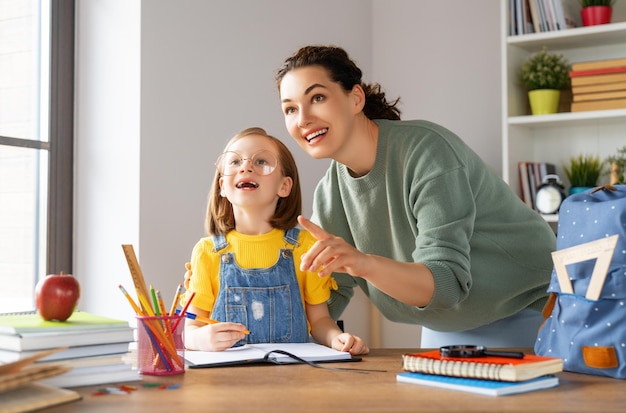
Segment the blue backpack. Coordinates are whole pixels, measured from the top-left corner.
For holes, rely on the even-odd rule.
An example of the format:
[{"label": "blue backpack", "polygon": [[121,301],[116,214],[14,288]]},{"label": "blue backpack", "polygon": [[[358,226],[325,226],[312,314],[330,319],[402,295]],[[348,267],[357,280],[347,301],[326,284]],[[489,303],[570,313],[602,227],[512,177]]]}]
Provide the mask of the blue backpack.
[{"label": "blue backpack", "polygon": [[626,185],[607,185],[570,196],[563,201],[559,211],[556,251],[552,254],[554,266],[549,287],[550,298],[544,310],[545,321],[540,328],[534,349],[536,354],[562,358],[564,370],[575,372],[626,379]]}]

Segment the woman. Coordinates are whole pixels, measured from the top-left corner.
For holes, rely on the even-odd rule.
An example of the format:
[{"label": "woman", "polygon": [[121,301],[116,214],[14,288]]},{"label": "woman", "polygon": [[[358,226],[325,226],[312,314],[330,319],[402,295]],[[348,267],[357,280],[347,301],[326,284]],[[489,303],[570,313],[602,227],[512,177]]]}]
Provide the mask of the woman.
[{"label": "woman", "polygon": [[456,344],[478,344],[496,346],[532,346],[535,340],[552,268],[551,253],[555,248],[555,236],[547,223],[519,199],[499,176],[484,163],[460,138],[441,126],[422,120],[401,121],[396,101],[388,102],[379,85],[362,84],[361,71],[344,50],[338,47],[307,46],[286,59],[276,76],[285,123],[289,133],[306,153],[316,159],[331,158],[331,165],[315,191],[312,222],[300,217],[299,223],[319,240],[302,258],[301,269],[318,270],[321,277],[333,274],[339,286],[329,300],[331,315],[336,319],[348,304],[355,286],[362,288],[383,315],[392,321],[423,325],[422,347]]}]

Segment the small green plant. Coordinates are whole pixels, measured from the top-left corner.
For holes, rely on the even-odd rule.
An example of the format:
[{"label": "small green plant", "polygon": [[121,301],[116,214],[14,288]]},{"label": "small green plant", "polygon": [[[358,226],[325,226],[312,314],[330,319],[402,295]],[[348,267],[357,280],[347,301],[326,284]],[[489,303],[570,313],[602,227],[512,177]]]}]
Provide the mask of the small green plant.
[{"label": "small green plant", "polygon": [[541,51],[529,57],[523,64],[520,70],[520,81],[529,91],[540,89],[554,89],[559,90],[564,88],[569,85],[570,81],[569,73],[571,70],[571,65],[568,59],[561,54],[549,52],[544,45]]},{"label": "small green plant", "polygon": [[580,1],[582,8],[584,8],[592,6],[613,6],[616,0],[580,0]]},{"label": "small green plant", "polygon": [[563,167],[572,187],[595,187],[602,171],[602,164],[598,156],[581,154],[576,157],[571,157],[569,164]]},{"label": "small green plant", "polygon": [[611,171],[615,176],[612,175],[611,182],[609,183],[616,184],[626,184],[626,146],[625,146],[617,150],[617,155],[609,156],[605,161],[610,165]]}]

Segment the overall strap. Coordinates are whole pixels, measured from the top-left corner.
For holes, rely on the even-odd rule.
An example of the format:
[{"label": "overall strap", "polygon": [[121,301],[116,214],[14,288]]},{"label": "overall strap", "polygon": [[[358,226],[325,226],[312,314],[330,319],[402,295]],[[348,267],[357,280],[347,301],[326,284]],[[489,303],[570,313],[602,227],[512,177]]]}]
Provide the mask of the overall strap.
[{"label": "overall strap", "polygon": [[295,228],[291,228],[287,230],[286,229],[284,236],[284,238],[285,242],[290,244],[294,246],[295,247],[297,247],[301,244],[298,242],[298,238],[300,230],[301,229]]},{"label": "overall strap", "polygon": [[211,237],[213,241],[214,246],[213,249],[214,252],[218,252],[224,249],[228,246],[228,244],[224,235],[220,234],[216,235],[214,235]]}]

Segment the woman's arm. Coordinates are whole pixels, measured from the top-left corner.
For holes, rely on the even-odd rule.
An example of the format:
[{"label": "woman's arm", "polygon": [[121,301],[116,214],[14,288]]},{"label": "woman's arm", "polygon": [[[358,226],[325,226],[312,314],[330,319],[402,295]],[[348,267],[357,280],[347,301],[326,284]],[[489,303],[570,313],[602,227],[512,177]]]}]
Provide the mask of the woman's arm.
[{"label": "woman's arm", "polygon": [[[306,271],[317,271],[320,276],[327,276],[335,272],[341,272],[365,279],[381,291],[408,305],[424,307],[431,301],[434,293],[434,278],[429,268],[420,263],[400,262],[385,257],[362,253],[340,237],[330,234],[304,217],[300,216],[297,221],[318,240],[307,253],[302,255],[301,270]],[[393,277],[384,275],[393,273]]]}]

